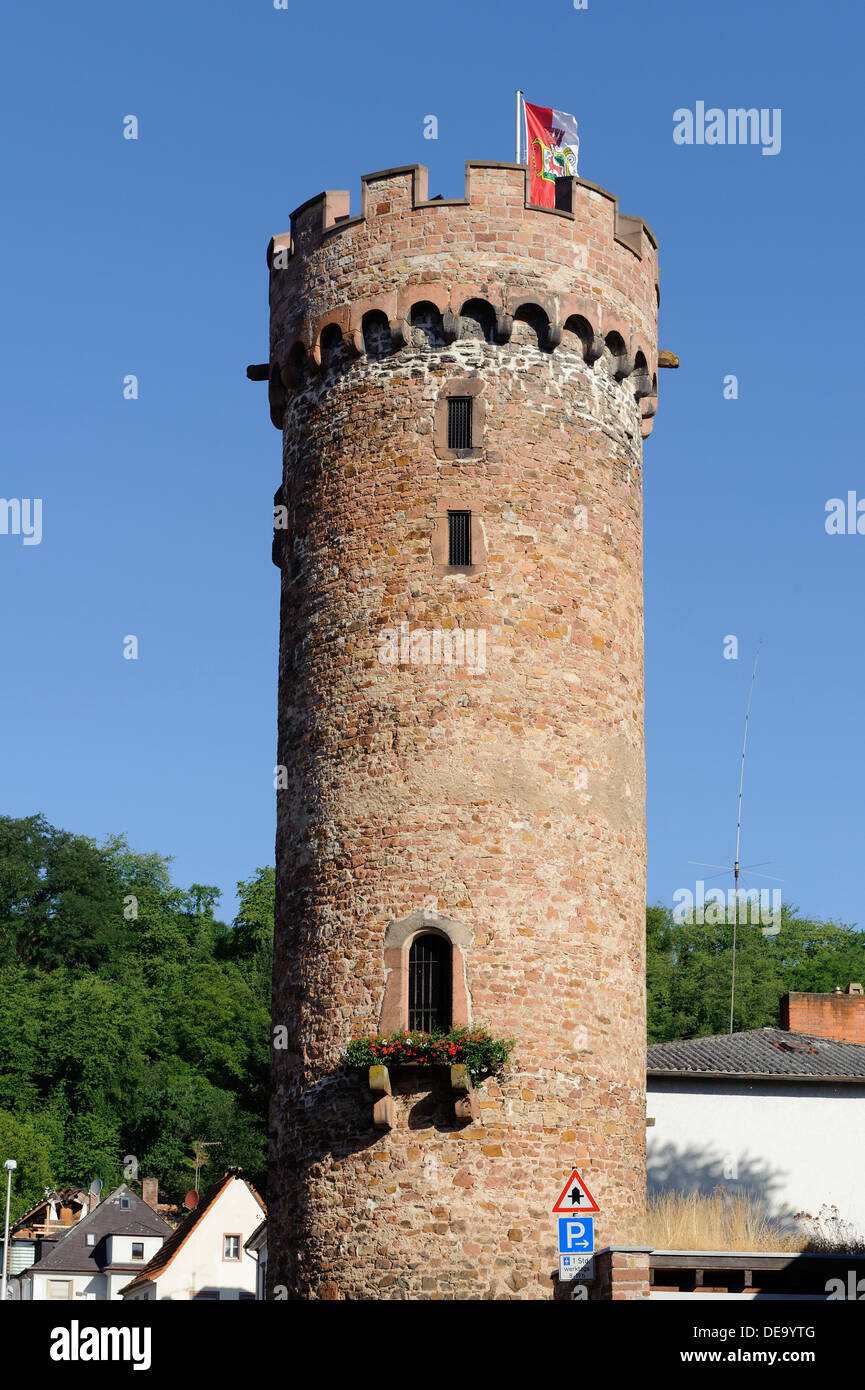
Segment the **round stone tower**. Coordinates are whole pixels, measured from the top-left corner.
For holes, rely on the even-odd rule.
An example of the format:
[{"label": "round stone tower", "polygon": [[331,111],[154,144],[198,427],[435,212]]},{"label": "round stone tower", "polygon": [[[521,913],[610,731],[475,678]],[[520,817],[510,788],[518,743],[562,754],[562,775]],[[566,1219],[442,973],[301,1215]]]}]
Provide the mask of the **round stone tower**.
[{"label": "round stone tower", "polygon": [[[464,199],[427,199],[426,169],[406,166],[365,176],[360,216],[351,216],[347,192],[327,192],[303,205],[271,246],[270,415],[284,435],[284,477],[275,499],[274,559],[281,569],[276,940],[269,1236],[270,1287],[297,1298],[550,1298],[556,1290],[557,1246],[552,1206],[574,1166],[597,1198],[596,1247],[634,1241],[645,1195],[645,843],[641,460],[656,404],[657,243],[643,220],[620,214],[612,194],[583,180],[558,181],[556,210],[531,206],[525,166],[469,162]],[[371,1079],[341,1061],[348,1041],[380,1031],[477,1023],[516,1043],[505,1075],[465,1090],[450,1072],[394,1068]]]}]

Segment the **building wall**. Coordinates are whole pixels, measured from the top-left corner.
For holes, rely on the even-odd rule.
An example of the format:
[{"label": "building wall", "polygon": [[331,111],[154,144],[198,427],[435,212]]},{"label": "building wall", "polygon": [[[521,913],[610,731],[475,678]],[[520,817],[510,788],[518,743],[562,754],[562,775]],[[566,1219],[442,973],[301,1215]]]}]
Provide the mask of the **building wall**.
[{"label": "building wall", "polygon": [[72,1301],[105,1301],[108,1296],[106,1275],[99,1273],[68,1274],[61,1271],[47,1273],[33,1273],[27,1277],[31,1284],[31,1298],[36,1301],[49,1301],[49,1282],[56,1284],[68,1281],[72,1284]]},{"label": "building wall", "polygon": [[107,1263],[116,1264],[133,1264],[138,1262],[133,1260],[132,1248],[134,1244],[141,1245],[143,1249],[143,1256],[140,1261],[142,1269],[163,1244],[164,1237],[157,1235],[136,1235],[122,1234],[109,1237],[106,1251]]},{"label": "building wall", "polygon": [[[242,1246],[262,1220],[262,1208],[242,1181],[233,1181],[223,1192],[182,1246],[166,1269],[154,1278],[156,1300],[187,1300],[202,1290],[220,1289],[220,1300],[235,1300],[241,1292],[255,1294],[256,1280],[256,1260]],[[240,1234],[240,1262],[223,1261],[223,1234]]]},{"label": "building wall", "polygon": [[[281,500],[289,521],[274,545],[282,576],[278,761],[288,782],[278,796],[276,945],[273,1023],[287,1027],[288,1047],[274,1049],[270,1283],[302,1297],[549,1297],[557,1256],[550,1208],[575,1163],[602,1205],[601,1242],[628,1238],[644,1203],[645,909],[641,440],[650,420],[626,370],[642,351],[649,382],[656,366],[657,261],[654,240],[638,220],[620,220],[611,194],[577,183],[573,218],[525,207],[524,170],[510,166],[472,166],[468,201],[428,203],[417,171],[391,171],[364,181],[364,219],[328,224],[347,211],[347,194],[326,194],[294,215],[287,268],[272,270],[272,417],[285,428]],[[517,1041],[508,1077],[482,1087],[478,1122],[458,1123],[446,1079],[394,1075],[394,1128],[377,1132],[366,1082],[339,1065],[349,1039],[404,1022],[385,986],[395,966],[385,942],[392,927],[449,931],[459,940],[465,1016]],[[379,661],[385,631],[484,632],[485,669]],[[454,458],[442,444],[440,401],[469,390],[485,410],[484,436],[470,458]],[[497,341],[486,342],[463,315],[458,335],[431,342],[409,326],[414,304],[434,303],[446,328],[473,297],[493,306]],[[466,574],[444,573],[439,539],[448,507],[473,512],[479,563]],[[379,309],[390,325],[380,354],[363,338],[363,314]],[[523,305],[541,306],[553,329],[550,342],[518,318]],[[321,338],[329,324],[343,335],[330,363]]]},{"label": "building wall", "polygon": [[865,1235],[865,1189],[862,1182],[862,1156],[865,1151],[865,1087],[856,1085],[656,1079],[649,1078],[647,1113],[656,1123],[647,1130],[648,1193],[668,1188],[709,1193],[718,1185],[733,1193],[746,1189],[764,1200],[773,1213],[792,1218],[798,1213],[828,1217],[835,1206],[841,1219]]}]

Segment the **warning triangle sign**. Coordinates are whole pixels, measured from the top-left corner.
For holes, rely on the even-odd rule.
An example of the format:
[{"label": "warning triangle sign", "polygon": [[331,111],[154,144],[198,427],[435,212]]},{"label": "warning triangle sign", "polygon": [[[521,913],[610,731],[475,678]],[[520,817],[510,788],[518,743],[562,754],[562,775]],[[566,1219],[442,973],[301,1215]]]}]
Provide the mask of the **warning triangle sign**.
[{"label": "warning triangle sign", "polygon": [[583,1214],[600,1211],[599,1207],[587,1186],[580,1176],[578,1170],[574,1169],[568,1179],[557,1201],[551,1211],[555,1214]]}]

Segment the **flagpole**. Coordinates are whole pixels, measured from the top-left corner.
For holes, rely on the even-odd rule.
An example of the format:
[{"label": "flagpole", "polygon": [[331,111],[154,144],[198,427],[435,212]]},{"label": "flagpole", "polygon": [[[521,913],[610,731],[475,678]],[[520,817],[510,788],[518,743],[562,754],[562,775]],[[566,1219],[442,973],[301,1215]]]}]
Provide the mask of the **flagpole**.
[{"label": "flagpole", "polygon": [[523,97],[523,91],[517,88],[516,95],[516,122],[515,126],[516,154],[515,163],[521,163],[521,100]]}]

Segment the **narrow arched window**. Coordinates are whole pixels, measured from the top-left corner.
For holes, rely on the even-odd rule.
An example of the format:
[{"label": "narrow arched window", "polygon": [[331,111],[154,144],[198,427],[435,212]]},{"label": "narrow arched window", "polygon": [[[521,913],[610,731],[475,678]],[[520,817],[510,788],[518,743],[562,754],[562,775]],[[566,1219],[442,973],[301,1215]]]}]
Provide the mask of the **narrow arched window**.
[{"label": "narrow arched window", "polygon": [[451,1025],[451,946],[447,939],[437,934],[426,933],[414,939],[409,952],[409,1028],[425,1031],[448,1030]]}]

